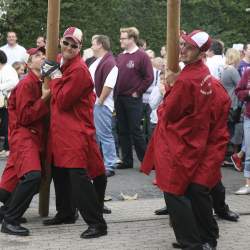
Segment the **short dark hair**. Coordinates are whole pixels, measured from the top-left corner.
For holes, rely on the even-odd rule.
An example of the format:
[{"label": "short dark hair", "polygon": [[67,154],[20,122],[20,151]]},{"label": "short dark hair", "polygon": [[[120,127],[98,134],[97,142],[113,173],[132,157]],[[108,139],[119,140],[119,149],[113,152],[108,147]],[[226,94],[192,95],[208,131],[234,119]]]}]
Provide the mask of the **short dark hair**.
[{"label": "short dark hair", "polygon": [[244,43],[243,50],[247,50],[248,46],[249,44],[250,46],[250,41],[248,42],[245,44]]},{"label": "short dark hair", "polygon": [[2,64],[6,64],[7,62],[7,57],[4,51],[0,50],[0,63]]},{"label": "short dark hair", "polygon": [[214,51],[212,52],[216,55],[222,55],[223,53],[223,45],[221,41],[217,40],[214,39],[214,41],[213,39],[211,45],[209,49],[210,51]]},{"label": "short dark hair", "polygon": [[94,35],[92,38],[92,40],[96,40],[97,43],[102,45],[103,48],[107,51],[109,51],[111,49],[110,40],[108,36],[104,35]]},{"label": "short dark hair", "polygon": [[146,40],[142,39],[139,39],[137,43],[137,46],[142,47],[146,44]]}]

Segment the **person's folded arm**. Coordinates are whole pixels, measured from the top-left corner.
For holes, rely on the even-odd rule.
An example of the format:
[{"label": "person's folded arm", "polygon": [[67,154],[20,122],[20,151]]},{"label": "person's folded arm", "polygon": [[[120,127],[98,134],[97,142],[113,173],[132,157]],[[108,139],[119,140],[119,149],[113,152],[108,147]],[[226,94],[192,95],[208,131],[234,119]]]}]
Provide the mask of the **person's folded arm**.
[{"label": "person's folded arm", "polygon": [[71,109],[74,105],[76,103],[84,96],[91,92],[93,89],[93,85],[90,74],[82,68],[78,68],[74,70],[73,70],[69,76],[64,76],[61,78],[57,78],[53,80],[51,80],[50,85],[51,91],[54,99],[59,108],[60,109],[65,111]]},{"label": "person's folded arm", "polygon": [[16,93],[16,102],[17,118],[19,123],[24,126],[28,126],[34,122],[39,120],[48,114],[49,110],[48,106],[47,106],[45,101],[40,98],[36,99],[34,96],[34,90],[31,85],[27,84],[23,84],[22,88],[18,89]]}]

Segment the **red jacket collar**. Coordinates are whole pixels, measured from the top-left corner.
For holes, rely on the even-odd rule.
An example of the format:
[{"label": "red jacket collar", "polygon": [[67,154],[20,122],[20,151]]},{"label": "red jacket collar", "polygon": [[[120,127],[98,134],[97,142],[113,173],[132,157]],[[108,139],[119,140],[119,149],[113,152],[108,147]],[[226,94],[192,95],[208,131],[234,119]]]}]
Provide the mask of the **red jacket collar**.
[{"label": "red jacket collar", "polygon": [[42,82],[41,79],[39,79],[37,75],[30,69],[29,70],[28,75],[33,81],[41,83]]},{"label": "red jacket collar", "polygon": [[77,61],[81,60],[81,58],[80,53],[73,58],[69,60],[64,64],[62,65],[61,70],[63,71],[68,67],[76,62],[79,62]]},{"label": "red jacket collar", "polygon": [[189,64],[188,64],[184,67],[183,72],[185,70],[189,70],[194,68],[199,67],[205,64],[203,63],[202,59],[199,60],[193,63]]}]

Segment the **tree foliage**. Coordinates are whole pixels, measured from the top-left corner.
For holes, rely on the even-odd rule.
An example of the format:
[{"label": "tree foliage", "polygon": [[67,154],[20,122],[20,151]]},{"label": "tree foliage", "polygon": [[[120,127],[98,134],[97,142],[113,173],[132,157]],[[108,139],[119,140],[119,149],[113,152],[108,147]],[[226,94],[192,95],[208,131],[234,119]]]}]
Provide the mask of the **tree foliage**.
[{"label": "tree foliage", "polygon": [[[61,0],[61,16],[60,27],[61,33],[68,26],[76,26],[82,29],[85,35],[85,47],[90,46],[90,40],[93,34],[108,34],[113,42],[113,51],[119,52],[119,31],[120,27],[129,26],[136,26],[140,31],[141,37],[147,40],[149,47],[158,52],[161,46],[165,43],[166,35],[166,0],[105,0],[101,1],[93,0]],[[184,30],[189,31],[200,28],[206,31],[214,37],[220,38],[228,47],[235,43],[244,43],[250,39],[250,30],[248,26],[250,22],[250,13],[244,10],[250,7],[249,0],[215,0],[211,1],[201,0],[182,0],[182,6],[181,25]],[[38,35],[46,35],[47,1],[43,0],[0,0],[0,9],[2,13],[0,25],[0,30],[2,34],[0,43],[4,44],[6,39],[5,35],[8,30],[13,30],[17,32],[20,43],[27,47],[35,46],[35,40]]]}]

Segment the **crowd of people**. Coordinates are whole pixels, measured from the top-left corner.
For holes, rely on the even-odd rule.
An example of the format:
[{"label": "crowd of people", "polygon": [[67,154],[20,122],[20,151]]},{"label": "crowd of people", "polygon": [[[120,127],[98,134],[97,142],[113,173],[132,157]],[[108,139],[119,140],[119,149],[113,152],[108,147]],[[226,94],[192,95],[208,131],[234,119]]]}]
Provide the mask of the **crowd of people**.
[{"label": "crowd of people", "polygon": [[[222,183],[221,166],[231,164],[239,171],[243,171],[247,183],[234,193],[241,195],[250,193],[250,144],[248,140],[250,112],[250,44],[233,46],[225,52],[223,42],[218,39],[213,39],[204,31],[196,30],[189,34],[181,31],[179,72],[171,72],[166,66],[166,53],[165,46],[161,47],[160,56],[156,57],[154,51],[148,48],[145,40],[139,39],[139,31],[136,27],[120,28],[120,44],[123,51],[115,57],[111,51],[110,39],[107,35],[97,34],[91,38],[92,47],[85,50],[82,57],[83,36],[82,31],[75,27],[68,27],[60,40],[61,51],[55,61],[46,60],[46,40],[42,35],[37,38],[36,47],[27,50],[17,43],[17,35],[14,31],[7,32],[7,44],[0,48],[0,93],[1,135],[4,139],[3,147],[0,157],[8,159],[0,181],[0,201],[4,204],[0,209],[1,231],[4,233],[25,236],[29,235],[29,230],[20,225],[27,221],[23,216],[33,197],[39,190],[43,170],[42,163],[45,157],[52,167],[52,177],[55,188],[57,213],[54,217],[43,222],[45,226],[75,223],[79,212],[89,227],[81,234],[81,238],[93,238],[107,235],[107,226],[102,213],[111,213],[110,209],[103,204],[108,177],[115,176],[116,169],[134,168],[133,147],[141,164],[141,171],[148,174],[154,169],[156,174],[154,182],[164,194],[166,207],[156,211],[156,214],[169,214],[177,241],[173,246],[185,249],[216,249],[219,229],[213,215],[213,210],[220,218],[237,222],[239,215],[230,210],[225,201],[225,188]],[[43,81],[46,77],[50,79],[48,84]]]}]

